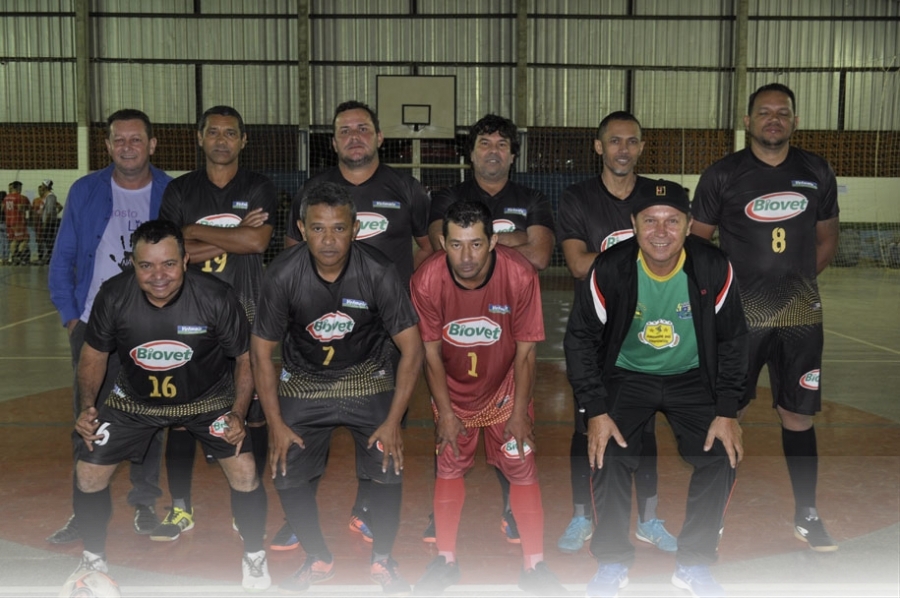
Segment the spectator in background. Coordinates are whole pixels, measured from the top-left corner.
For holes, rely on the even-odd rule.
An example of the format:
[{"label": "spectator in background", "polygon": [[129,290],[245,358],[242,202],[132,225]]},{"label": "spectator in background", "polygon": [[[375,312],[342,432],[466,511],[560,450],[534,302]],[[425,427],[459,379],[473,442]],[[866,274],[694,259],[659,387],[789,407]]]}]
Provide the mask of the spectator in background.
[{"label": "spectator in background", "polygon": [[[0,218],[0,265],[7,265],[9,254],[9,245],[7,237],[7,232],[5,220],[5,213]],[[0,190],[0,206],[3,206],[8,192]]]},{"label": "spectator in background", "polygon": [[37,262],[43,264],[49,263],[50,254],[55,236],[58,214],[61,209],[56,196],[52,191],[53,181],[45,178],[38,187],[38,195],[32,205],[32,212],[33,224],[36,234],[37,251],[31,256],[32,263]]},{"label": "spectator in background", "polygon": [[14,181],[8,186],[9,192],[4,199],[3,206],[10,254],[9,259],[10,263],[17,265],[23,264],[26,259],[25,253],[29,237],[26,223],[27,214],[30,209],[30,202],[22,193],[23,184],[19,181]]}]

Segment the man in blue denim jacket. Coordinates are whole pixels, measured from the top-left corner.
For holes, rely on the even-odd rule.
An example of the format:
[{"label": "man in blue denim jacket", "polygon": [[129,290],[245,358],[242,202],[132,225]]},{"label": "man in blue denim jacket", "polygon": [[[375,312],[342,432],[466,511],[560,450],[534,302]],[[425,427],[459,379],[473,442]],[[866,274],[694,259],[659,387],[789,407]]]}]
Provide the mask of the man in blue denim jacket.
[{"label": "man in blue denim jacket", "polygon": [[[71,187],[50,263],[49,282],[50,296],[69,334],[73,371],[77,371],[78,362],[93,301],[102,283],[131,265],[130,234],[143,222],[157,218],[164,189],[172,178],[149,163],[157,145],[148,116],[137,109],[123,109],[112,114],[107,120],[108,133],[106,146],[113,163],[104,169],[79,178]],[[150,534],[159,522],[154,509],[155,501],[161,494],[158,484],[161,454],[161,442],[158,436],[151,445],[143,463],[133,463],[131,469],[132,488],[127,501],[135,507],[134,527],[137,534]],[[104,382],[98,397],[98,404],[102,404],[113,389],[119,369],[119,359],[111,353]],[[82,537],[74,516],[63,527],[48,538],[49,542],[57,544],[73,542]],[[74,384],[73,402],[74,418],[78,417],[80,401]]]}]

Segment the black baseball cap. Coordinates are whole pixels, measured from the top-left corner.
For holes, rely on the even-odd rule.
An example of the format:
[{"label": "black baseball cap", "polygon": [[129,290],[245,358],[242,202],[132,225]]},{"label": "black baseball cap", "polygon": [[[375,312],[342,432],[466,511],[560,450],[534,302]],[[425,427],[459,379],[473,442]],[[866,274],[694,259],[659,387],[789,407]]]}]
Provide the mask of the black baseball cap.
[{"label": "black baseball cap", "polygon": [[655,182],[652,192],[643,195],[637,199],[633,206],[632,215],[636,215],[647,208],[658,205],[665,205],[673,207],[690,216],[690,203],[687,192],[680,184],[670,181],[660,179]]}]

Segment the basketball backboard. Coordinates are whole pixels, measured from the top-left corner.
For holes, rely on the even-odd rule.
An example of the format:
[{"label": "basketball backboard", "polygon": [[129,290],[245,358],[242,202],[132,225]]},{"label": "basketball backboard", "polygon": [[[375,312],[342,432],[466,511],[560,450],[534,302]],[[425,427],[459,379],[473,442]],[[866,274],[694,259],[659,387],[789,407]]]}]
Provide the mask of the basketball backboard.
[{"label": "basketball backboard", "polygon": [[455,138],[456,120],[456,76],[417,76],[377,75],[376,80],[376,107],[382,132],[386,138],[417,139],[451,139]]}]

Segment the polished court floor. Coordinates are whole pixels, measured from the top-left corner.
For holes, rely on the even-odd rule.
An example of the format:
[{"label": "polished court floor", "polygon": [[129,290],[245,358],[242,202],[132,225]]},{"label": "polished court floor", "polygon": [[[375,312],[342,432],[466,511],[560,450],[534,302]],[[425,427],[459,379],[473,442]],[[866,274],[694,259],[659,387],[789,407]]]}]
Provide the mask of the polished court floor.
[{"label": "polished court floor", "polygon": [[[825,406],[816,420],[820,453],[819,511],[841,548],[837,553],[815,554],[792,536],[793,501],[780,446],[780,433],[764,380],[743,426],[747,457],[740,467],[714,574],[733,596],[900,596],[900,275],[898,270],[867,268],[831,269],[820,278],[826,313],[826,343],[823,382]],[[43,540],[70,515],[71,368],[67,341],[46,289],[46,267],[0,267],[0,432],[0,505],[0,596],[54,596],[80,556],[81,545],[53,546]],[[194,498],[196,527],[174,543],[156,543],[131,531],[132,512],[124,500],[129,480],[120,470],[113,483],[114,512],[108,546],[109,563],[124,596],[239,596],[241,541],[231,527],[228,489],[221,471],[198,458],[195,470]],[[539,465],[545,511],[545,557],[572,595],[581,595],[596,566],[586,548],[574,556],[561,553],[555,543],[572,514],[567,452],[571,429],[571,392],[565,380],[561,343],[571,293],[547,290],[543,300],[548,339],[540,348],[536,404]],[[500,497],[496,480],[481,459],[467,479],[467,500],[458,537],[462,582],[444,594],[450,596],[522,596],[516,586],[521,560],[519,547],[507,543],[500,531]],[[331,461],[318,495],[324,532],[336,559],[336,577],[308,593],[317,596],[380,596],[380,589],[368,580],[369,546],[346,526],[355,491],[350,436],[342,432],[335,436]],[[434,553],[421,539],[431,504],[433,444],[426,389],[421,383],[414,399],[406,440],[407,459],[401,527],[394,554],[407,580],[415,582]],[[689,469],[677,456],[670,428],[660,418],[660,515],[674,534],[681,528]],[[684,596],[668,582],[675,558],[638,541],[637,558],[622,596]],[[268,554],[275,584],[299,566],[303,555],[299,550]],[[271,539],[283,520],[277,497],[269,484],[268,534]],[[166,498],[156,505],[163,512]]]}]

